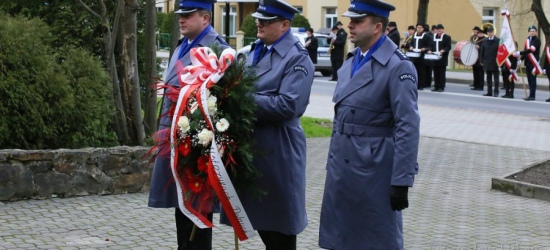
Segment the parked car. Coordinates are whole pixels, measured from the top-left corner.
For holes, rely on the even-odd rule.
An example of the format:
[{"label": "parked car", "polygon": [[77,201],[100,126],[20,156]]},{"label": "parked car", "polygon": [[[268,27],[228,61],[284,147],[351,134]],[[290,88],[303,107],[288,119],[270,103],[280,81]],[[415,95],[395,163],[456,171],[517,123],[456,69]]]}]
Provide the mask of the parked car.
[{"label": "parked car", "polygon": [[[323,76],[330,76],[332,72],[331,64],[330,59],[330,54],[328,54],[329,44],[327,41],[328,35],[320,33],[314,33],[314,36],[317,37],[319,46],[318,49],[318,54],[317,63],[313,65],[315,65],[315,70],[320,71]],[[250,52],[251,45],[247,45],[237,51],[237,60],[241,61],[245,60],[249,56]],[[292,33],[304,46],[307,34],[303,32],[294,32]]]}]

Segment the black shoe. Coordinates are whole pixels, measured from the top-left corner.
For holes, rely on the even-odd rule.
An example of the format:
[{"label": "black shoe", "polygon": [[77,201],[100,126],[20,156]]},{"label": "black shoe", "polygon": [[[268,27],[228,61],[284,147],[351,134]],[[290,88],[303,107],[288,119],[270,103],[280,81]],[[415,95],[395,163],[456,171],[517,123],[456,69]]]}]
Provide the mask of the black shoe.
[{"label": "black shoe", "polygon": [[431,92],[438,92],[438,89],[431,89]]},{"label": "black shoe", "polygon": [[503,98],[508,98],[510,96],[507,94],[500,96]]},{"label": "black shoe", "polygon": [[435,91],[440,92],[444,92],[444,89],[438,89]]},{"label": "black shoe", "polygon": [[489,97],[493,96],[492,93],[485,93],[487,94],[483,94],[483,96],[491,96]]},{"label": "black shoe", "polygon": [[482,91],[483,91],[483,88],[471,88],[471,90]]},{"label": "black shoe", "polygon": [[510,99],[514,99],[514,95],[509,95],[508,98]]},{"label": "black shoe", "polygon": [[523,99],[526,101],[533,101],[536,99],[533,97],[528,97]]},{"label": "black shoe", "polygon": [[546,99],[548,100],[545,100],[545,102],[550,102],[550,98]]},{"label": "black shoe", "polygon": [[473,85],[468,85],[471,87],[475,87],[475,85],[471,84]]},{"label": "black shoe", "polygon": [[499,92],[494,92],[493,95],[493,97],[498,97],[499,96]]}]

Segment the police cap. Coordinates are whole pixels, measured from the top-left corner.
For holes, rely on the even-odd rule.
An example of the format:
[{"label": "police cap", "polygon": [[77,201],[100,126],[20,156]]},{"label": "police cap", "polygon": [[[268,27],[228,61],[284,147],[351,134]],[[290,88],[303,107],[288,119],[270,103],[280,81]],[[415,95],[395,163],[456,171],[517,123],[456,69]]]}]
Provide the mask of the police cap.
[{"label": "police cap", "polygon": [[361,18],[370,15],[388,18],[391,11],[395,10],[395,6],[382,1],[376,0],[351,0],[350,5],[347,12],[343,13],[342,16],[352,18]]},{"label": "police cap", "polygon": [[252,17],[262,20],[272,20],[278,18],[282,18],[288,20],[292,20],[295,14],[300,13],[300,11],[292,6],[286,2],[282,0],[260,0],[258,10],[252,14]]},{"label": "police cap", "polygon": [[215,2],[217,2],[217,0],[181,0],[179,3],[179,9],[174,12],[176,14],[187,14],[192,13],[199,10],[205,10],[212,11],[212,7]]}]

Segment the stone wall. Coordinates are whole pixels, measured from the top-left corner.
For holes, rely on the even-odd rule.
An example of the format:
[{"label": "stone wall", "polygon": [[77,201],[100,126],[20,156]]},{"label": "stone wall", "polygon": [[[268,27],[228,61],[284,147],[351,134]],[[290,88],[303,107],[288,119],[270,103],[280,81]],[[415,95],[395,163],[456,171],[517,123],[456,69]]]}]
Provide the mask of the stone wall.
[{"label": "stone wall", "polygon": [[149,189],[152,166],[147,159],[143,158],[149,148],[143,147],[130,147],[122,146],[111,148],[99,148],[44,150],[0,150],[0,201],[9,201],[32,198],[37,199],[42,199],[54,197],[66,197],[96,194],[119,194],[145,191]]}]

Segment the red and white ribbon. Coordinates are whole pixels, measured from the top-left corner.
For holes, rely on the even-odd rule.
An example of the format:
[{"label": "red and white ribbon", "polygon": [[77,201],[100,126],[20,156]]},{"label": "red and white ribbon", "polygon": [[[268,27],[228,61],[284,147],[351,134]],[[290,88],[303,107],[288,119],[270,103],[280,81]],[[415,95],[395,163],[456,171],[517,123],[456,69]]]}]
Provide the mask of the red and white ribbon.
[{"label": "red and white ribbon", "polygon": [[506,67],[510,70],[510,74],[509,79],[512,81],[516,81],[520,78],[519,77],[517,74],[516,69],[511,69],[511,63],[509,59],[507,58],[505,61],[505,63]]},{"label": "red and white ribbon", "polygon": [[[210,130],[214,132],[212,121],[209,114],[207,105],[202,105],[207,103],[207,97],[206,90],[218,82],[223,76],[225,71],[234,60],[236,51],[230,48],[224,50],[218,59],[215,53],[209,47],[202,47],[198,48],[193,48],[190,52],[190,56],[192,65],[185,67],[180,74],[180,82],[181,88],[173,117],[170,137],[171,147],[171,167],[177,188],[179,208],[198,228],[208,228],[213,226],[211,222],[204,216],[194,209],[190,203],[184,199],[183,182],[177,170],[178,155],[176,146],[177,136],[177,122],[179,118],[185,110],[190,96],[197,90],[196,97],[199,107]],[[211,145],[210,156],[210,160],[212,164],[208,164],[208,181],[212,186],[226,213],[230,222],[234,229],[237,236],[240,240],[245,240],[255,235],[254,230],[238,197],[219,155],[214,135]]]},{"label": "red and white ribbon", "polygon": [[[528,53],[527,56],[533,66],[532,74],[535,75],[541,74],[542,72],[542,70],[540,66],[533,53]],[[534,46],[530,46],[529,39],[527,39],[525,43],[525,48],[528,50],[532,50],[530,51],[535,52],[534,50],[535,50]]]}]

